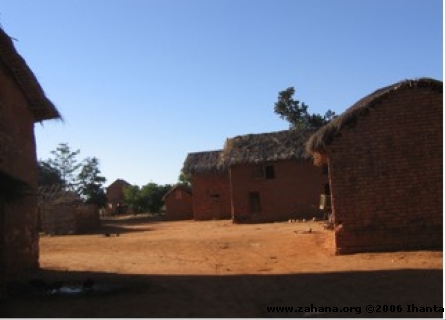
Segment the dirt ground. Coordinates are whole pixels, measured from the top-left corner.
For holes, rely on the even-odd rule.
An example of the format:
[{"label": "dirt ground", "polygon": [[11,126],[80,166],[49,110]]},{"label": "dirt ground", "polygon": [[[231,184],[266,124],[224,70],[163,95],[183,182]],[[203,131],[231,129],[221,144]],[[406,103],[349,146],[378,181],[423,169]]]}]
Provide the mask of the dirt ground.
[{"label": "dirt ground", "polygon": [[[198,222],[194,221],[165,222],[150,221],[146,218],[123,217],[119,219],[104,220],[102,230],[85,235],[52,236],[42,235],[40,241],[40,270],[10,282],[8,290],[9,298],[0,306],[1,316],[12,317],[281,317],[305,317],[309,316],[328,317],[443,317],[443,312],[431,312],[425,307],[443,307],[443,253],[438,251],[397,252],[335,256],[330,246],[333,232],[323,229],[319,221],[239,225],[227,220]],[[75,291],[83,286],[90,286],[88,291]],[[373,306],[373,313],[366,312],[366,306]],[[274,309],[274,307],[291,307],[295,309]],[[320,307],[331,307],[322,311]]]}]

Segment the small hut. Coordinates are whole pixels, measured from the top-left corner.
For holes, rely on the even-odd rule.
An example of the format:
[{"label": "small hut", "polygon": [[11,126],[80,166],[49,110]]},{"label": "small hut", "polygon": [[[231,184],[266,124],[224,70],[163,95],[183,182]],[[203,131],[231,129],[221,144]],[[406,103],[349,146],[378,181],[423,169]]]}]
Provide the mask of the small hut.
[{"label": "small hut", "polygon": [[183,184],[178,184],[168,191],[163,197],[163,201],[165,202],[166,210],[166,220],[186,220],[193,219],[193,203],[192,192],[190,187]]},{"label": "small hut", "polygon": [[312,135],[307,143],[307,150],[313,154],[316,165],[328,165],[332,208],[335,228],[335,242],[336,252],[340,254],[357,252],[401,250],[442,247],[443,237],[443,183],[442,179],[443,165],[443,82],[423,77],[422,79],[402,81],[380,89],[361,99],[338,117]]},{"label": "small hut", "polygon": [[117,179],[106,188],[107,202],[107,211],[113,214],[125,214],[129,212],[129,208],[124,199],[124,189],[132,185],[126,181],[122,179]]},{"label": "small hut", "polygon": [[232,217],[235,222],[263,222],[315,217],[321,215],[317,202],[322,192],[324,177],[322,171],[312,165],[312,158],[305,150],[305,142],[314,130],[301,130],[296,129],[275,132],[237,136],[226,141],[222,154],[224,166],[229,168],[232,206]]},{"label": "small hut", "polygon": [[229,173],[222,163],[221,158],[221,150],[190,153],[187,156],[183,166],[182,172],[191,177],[192,185],[194,220],[228,219],[231,218],[231,209],[230,190]]},{"label": "small hut", "polygon": [[4,282],[10,275],[20,273],[26,270],[38,267],[39,253],[38,247],[39,241],[37,226],[37,199],[36,195],[37,181],[37,165],[34,129],[34,123],[61,117],[53,103],[47,98],[33,73],[24,60],[17,52],[11,38],[0,27],[0,298],[4,290]]}]

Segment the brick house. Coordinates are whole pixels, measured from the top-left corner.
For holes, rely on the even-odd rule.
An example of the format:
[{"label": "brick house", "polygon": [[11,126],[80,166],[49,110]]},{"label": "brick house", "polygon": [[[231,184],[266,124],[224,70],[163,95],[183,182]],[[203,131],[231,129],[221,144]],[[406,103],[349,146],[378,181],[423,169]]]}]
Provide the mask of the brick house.
[{"label": "brick house", "polygon": [[53,104],[45,95],[36,78],[24,59],[18,54],[10,37],[0,27],[0,298],[4,293],[5,279],[26,270],[38,268],[39,264],[39,243],[37,209],[37,165],[36,146],[34,132],[34,123],[61,117]]},{"label": "brick house", "polygon": [[187,156],[182,171],[185,174],[191,177],[192,184],[193,204],[194,220],[231,219],[231,208],[230,189],[229,174],[227,169],[225,169],[221,162],[221,150],[213,151],[190,153]]},{"label": "brick house", "polygon": [[172,221],[173,220],[186,220],[193,219],[193,200],[191,188],[184,185],[180,184],[175,186],[170,190],[163,196],[163,201],[165,202],[166,210],[166,220]]},{"label": "brick house", "polygon": [[231,197],[231,214],[234,222],[266,222],[286,220],[290,219],[319,217],[323,214],[319,209],[317,203],[322,192],[325,179],[323,172],[312,164],[311,156],[305,150],[305,143],[309,136],[315,130],[286,130],[277,132],[238,136],[227,140],[223,152],[223,161],[229,169]]},{"label": "brick house", "polygon": [[113,214],[123,214],[127,213],[128,209],[129,209],[124,200],[124,193],[123,191],[125,187],[131,186],[131,184],[126,181],[122,179],[117,179],[106,188],[107,202],[107,209]]},{"label": "brick house", "polygon": [[422,248],[441,248],[443,241],[443,184],[442,180],[443,160],[443,82],[424,78],[423,79],[403,81],[378,90],[360,100],[334,120],[316,132],[307,142],[307,150],[313,154],[316,164],[328,166],[332,206],[335,228],[335,247],[338,254],[357,252],[403,250]]}]

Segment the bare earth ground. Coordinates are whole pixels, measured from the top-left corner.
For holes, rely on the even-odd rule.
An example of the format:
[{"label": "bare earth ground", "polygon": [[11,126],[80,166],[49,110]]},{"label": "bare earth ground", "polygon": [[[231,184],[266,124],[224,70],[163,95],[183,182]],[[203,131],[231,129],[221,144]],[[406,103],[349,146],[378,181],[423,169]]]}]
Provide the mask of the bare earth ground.
[{"label": "bare earth ground", "polygon": [[[348,312],[324,312],[316,315],[322,317],[441,317],[444,313],[409,313],[408,304],[417,307],[443,307],[443,253],[438,251],[396,252],[335,256],[329,248],[332,231],[324,230],[319,222],[278,223],[238,225],[226,220],[201,222],[190,221],[172,222],[150,221],[146,218],[126,218],[103,221],[103,228],[96,233],[86,235],[42,236],[40,242],[40,270],[10,283],[8,300],[1,306],[1,315],[11,317],[299,317],[317,314],[305,314],[305,310],[297,307],[361,307]],[[47,290],[35,286],[36,281],[46,285],[59,281],[68,288],[81,285],[86,280],[95,281],[89,293],[71,294],[55,291],[50,296]],[[292,312],[271,312],[267,307],[295,307]],[[374,313],[366,313],[367,304],[376,308]],[[120,233],[106,237],[104,233]],[[31,286],[29,279],[35,280]]]}]

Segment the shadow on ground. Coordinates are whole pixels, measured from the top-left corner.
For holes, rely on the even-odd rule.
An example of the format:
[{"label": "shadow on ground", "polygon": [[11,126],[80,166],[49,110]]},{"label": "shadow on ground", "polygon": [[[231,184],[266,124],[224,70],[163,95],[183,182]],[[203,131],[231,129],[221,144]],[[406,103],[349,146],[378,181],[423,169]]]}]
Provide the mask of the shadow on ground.
[{"label": "shadow on ground", "polygon": [[[47,270],[40,270],[8,283],[8,298],[0,304],[0,316],[11,317],[198,317],[303,317],[305,310],[272,311],[269,307],[337,307],[341,309],[345,307],[357,307],[349,312],[328,312],[317,314],[309,314],[310,316],[343,318],[348,317],[442,317],[442,312],[409,312],[408,305],[419,307],[442,307],[442,270],[416,270],[404,269],[398,270],[363,272],[356,271],[333,273],[274,275],[227,275],[223,276],[193,275],[130,275],[82,272],[67,272]],[[79,294],[49,294],[46,285],[82,286],[86,281],[94,284],[92,290]],[[367,313],[365,308],[371,304],[376,310],[372,313]],[[396,306],[401,306],[399,313]],[[380,305],[381,313],[377,311]]]},{"label": "shadow on ground", "polygon": [[126,215],[107,217],[102,217],[101,219],[102,223],[110,224],[129,225],[136,226],[134,225],[145,224],[150,223],[165,222],[164,217],[160,215],[159,215],[158,215],[136,214],[138,215]]}]

